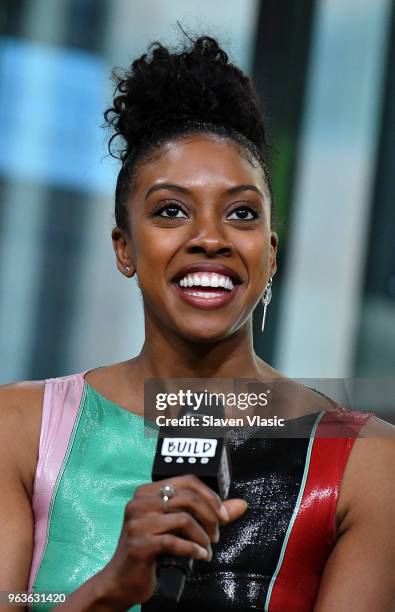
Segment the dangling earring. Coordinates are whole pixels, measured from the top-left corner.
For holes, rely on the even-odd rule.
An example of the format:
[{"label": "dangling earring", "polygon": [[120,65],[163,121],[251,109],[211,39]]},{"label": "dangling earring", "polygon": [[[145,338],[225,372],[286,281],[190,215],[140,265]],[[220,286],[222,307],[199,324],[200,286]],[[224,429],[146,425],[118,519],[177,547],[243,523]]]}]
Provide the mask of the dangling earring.
[{"label": "dangling earring", "polygon": [[267,307],[269,304],[271,300],[272,296],[272,277],[269,277],[269,280],[262,297],[263,310],[262,327],[261,331],[263,332],[265,323],[266,313]]}]

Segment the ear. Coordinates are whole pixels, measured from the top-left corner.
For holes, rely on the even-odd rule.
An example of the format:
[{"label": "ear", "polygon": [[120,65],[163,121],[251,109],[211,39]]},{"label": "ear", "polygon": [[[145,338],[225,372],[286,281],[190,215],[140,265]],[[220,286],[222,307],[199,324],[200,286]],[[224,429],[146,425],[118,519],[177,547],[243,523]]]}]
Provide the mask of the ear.
[{"label": "ear", "polygon": [[276,232],[272,231],[271,232],[271,238],[269,262],[270,266],[270,275],[272,278],[275,274],[277,270],[277,260],[276,262],[278,243],[278,236]]},{"label": "ear", "polygon": [[134,275],[136,271],[130,238],[125,231],[117,226],[112,231],[112,240],[118,269],[126,277],[130,278]]}]

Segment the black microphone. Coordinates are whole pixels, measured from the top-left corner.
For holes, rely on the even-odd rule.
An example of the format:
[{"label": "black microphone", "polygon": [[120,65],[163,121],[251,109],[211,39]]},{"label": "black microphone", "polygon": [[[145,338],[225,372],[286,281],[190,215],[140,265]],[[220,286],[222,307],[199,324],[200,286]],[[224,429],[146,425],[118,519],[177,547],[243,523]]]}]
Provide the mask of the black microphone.
[{"label": "black microphone", "polygon": [[[231,469],[224,427],[210,426],[210,418],[224,418],[224,407],[217,397],[217,405],[202,404],[196,412],[189,407],[182,410],[178,418],[181,422],[188,422],[188,426],[173,426],[160,428],[159,435],[152,472],[152,480],[157,481],[185,474],[195,474],[208,486],[218,493],[221,499],[227,499],[231,480]],[[157,562],[158,591],[168,599],[179,602],[187,579],[191,575],[193,568],[193,559],[185,557],[162,555]]]}]

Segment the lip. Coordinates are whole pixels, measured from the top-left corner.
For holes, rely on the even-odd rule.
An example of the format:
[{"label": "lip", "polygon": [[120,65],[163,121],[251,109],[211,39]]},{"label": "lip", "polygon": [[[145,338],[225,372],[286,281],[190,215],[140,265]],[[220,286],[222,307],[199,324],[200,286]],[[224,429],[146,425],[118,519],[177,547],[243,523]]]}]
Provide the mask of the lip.
[{"label": "lip", "polygon": [[188,274],[196,272],[218,273],[229,277],[235,285],[239,285],[243,282],[242,280],[236,271],[223,264],[214,263],[205,261],[201,262],[197,262],[184,267],[176,274],[172,280],[173,283],[176,283]]},{"label": "lip", "polygon": [[[172,286],[175,291],[185,302],[194,307],[207,310],[219,308],[230,302],[238,292],[240,285],[235,285],[233,290],[224,292],[220,296],[213,298],[203,298],[186,293],[176,282],[172,282]],[[198,292],[199,287],[193,288]]]}]

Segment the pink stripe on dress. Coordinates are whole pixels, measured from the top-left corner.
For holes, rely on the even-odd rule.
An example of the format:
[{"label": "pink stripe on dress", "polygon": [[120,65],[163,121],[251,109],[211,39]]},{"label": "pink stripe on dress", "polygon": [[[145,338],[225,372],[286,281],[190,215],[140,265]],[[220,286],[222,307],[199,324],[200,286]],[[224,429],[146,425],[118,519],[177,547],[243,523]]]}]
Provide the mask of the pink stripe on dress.
[{"label": "pink stripe on dress", "polygon": [[45,549],[49,519],[49,514],[51,502],[58,475],[63,463],[80,405],[84,389],[84,373],[46,380],[45,385],[43,409],[39,449],[39,457],[35,477],[33,495],[34,532],[34,546],[28,586],[29,591],[31,590]]}]

